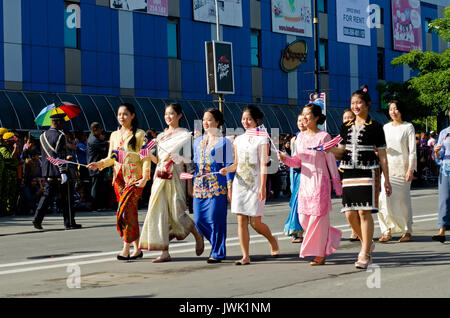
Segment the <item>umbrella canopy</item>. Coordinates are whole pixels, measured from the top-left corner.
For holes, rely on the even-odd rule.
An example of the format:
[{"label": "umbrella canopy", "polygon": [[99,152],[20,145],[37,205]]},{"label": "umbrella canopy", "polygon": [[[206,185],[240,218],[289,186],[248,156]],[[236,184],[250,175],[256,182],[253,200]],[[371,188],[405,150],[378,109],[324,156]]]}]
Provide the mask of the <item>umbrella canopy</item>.
[{"label": "umbrella canopy", "polygon": [[48,105],[43,109],[40,112],[34,121],[39,126],[51,126],[51,121],[50,116],[54,114],[61,113],[66,113],[65,121],[71,120],[78,115],[81,111],[80,107],[71,103],[67,102],[61,102],[57,107],[55,103]]}]

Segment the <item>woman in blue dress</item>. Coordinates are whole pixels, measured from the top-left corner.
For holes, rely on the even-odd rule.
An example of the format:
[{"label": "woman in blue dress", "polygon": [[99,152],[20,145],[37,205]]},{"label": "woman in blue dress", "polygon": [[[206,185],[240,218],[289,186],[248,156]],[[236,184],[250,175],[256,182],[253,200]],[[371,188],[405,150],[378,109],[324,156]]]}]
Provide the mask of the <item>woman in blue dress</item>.
[{"label": "woman in blue dress", "polygon": [[[440,166],[439,181],[438,185],[439,193],[439,207],[438,220],[439,234],[432,236],[432,239],[439,242],[444,243],[446,239],[445,232],[450,229],[450,126],[440,132],[438,141],[434,149],[436,161]],[[447,113],[450,120],[450,108],[449,106]]]},{"label": "woman in blue dress", "polygon": [[231,186],[234,173],[229,173],[225,176],[218,174],[219,170],[233,163],[233,147],[231,141],[224,137],[218,127],[224,123],[223,114],[217,109],[212,108],[205,110],[202,123],[205,134],[194,141],[194,179],[193,198],[194,220],[198,231],[211,243],[211,253],[207,263],[217,263],[226,258],[226,249],[227,201],[231,201]]},{"label": "woman in blue dress", "polygon": [[[298,213],[298,193],[300,182],[301,168],[294,168],[290,167],[290,178],[291,196],[289,204],[290,208],[290,212],[284,227],[284,231],[285,235],[293,237],[292,243],[302,243],[303,239],[303,230],[299,222]],[[299,131],[296,135],[297,136],[292,138],[290,143],[291,147],[291,153],[295,153],[295,141],[297,137],[300,132],[306,130],[306,128],[301,120],[303,116],[301,113],[298,117],[297,124]]]}]

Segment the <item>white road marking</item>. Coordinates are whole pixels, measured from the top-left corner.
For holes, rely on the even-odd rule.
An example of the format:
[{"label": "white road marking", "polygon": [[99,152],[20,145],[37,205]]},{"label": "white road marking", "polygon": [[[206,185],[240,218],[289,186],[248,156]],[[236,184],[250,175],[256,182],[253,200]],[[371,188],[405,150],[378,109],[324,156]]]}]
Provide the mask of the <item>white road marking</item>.
[{"label": "white road marking", "polygon": [[[97,253],[75,256],[61,257],[23,262],[0,264],[0,268],[19,266],[27,266],[35,264],[49,263],[53,263],[65,261],[75,261],[81,259],[113,255],[117,254],[121,251],[113,251],[111,252]],[[74,262],[66,263],[43,266],[28,267],[19,269],[15,269],[0,271],[0,275],[4,275],[20,273],[34,271],[66,267],[73,264]],[[189,246],[194,246],[196,242],[187,242],[174,245],[171,246],[170,254],[180,254],[194,251],[191,249],[182,249]],[[422,215],[414,217],[416,223],[431,221],[436,220],[437,213],[433,214]],[[115,258],[104,258],[87,261],[76,262],[77,265],[84,265],[114,261],[118,260]],[[267,243],[267,240],[258,234],[259,235],[251,235],[250,238],[255,240],[250,240],[250,244]],[[238,237],[227,238],[227,247],[240,246],[240,242],[232,242],[234,241],[238,241]],[[336,228],[343,228],[341,232],[350,232],[351,230],[348,224],[341,225],[333,226]],[[284,236],[284,232],[273,233],[274,236],[278,236],[283,235],[277,239],[279,240],[287,240],[292,238],[288,236]],[[161,252],[146,252],[144,256],[158,256]],[[205,240],[205,250],[209,250],[211,247],[209,243]],[[375,220],[375,224],[379,223]],[[376,224],[375,227],[379,227]]]}]

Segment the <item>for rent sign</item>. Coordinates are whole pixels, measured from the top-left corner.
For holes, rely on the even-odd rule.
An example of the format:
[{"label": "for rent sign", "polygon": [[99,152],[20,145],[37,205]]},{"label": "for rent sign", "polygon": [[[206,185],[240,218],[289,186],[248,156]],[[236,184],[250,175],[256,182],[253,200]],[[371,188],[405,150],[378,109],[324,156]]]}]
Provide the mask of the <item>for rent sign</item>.
[{"label": "for rent sign", "polygon": [[336,0],[337,28],[337,41],[346,43],[370,46],[371,44],[370,30],[367,24],[368,15],[367,12],[367,8],[369,8],[369,0]]}]

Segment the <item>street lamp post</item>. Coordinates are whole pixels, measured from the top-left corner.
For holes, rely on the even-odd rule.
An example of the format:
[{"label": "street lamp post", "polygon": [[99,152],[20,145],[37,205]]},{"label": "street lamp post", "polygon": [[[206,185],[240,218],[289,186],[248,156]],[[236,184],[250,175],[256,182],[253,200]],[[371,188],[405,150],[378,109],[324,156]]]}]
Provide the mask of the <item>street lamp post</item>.
[{"label": "street lamp post", "polygon": [[[218,2],[219,1],[215,0],[216,22],[216,25],[217,41],[220,41],[220,26],[219,17]],[[218,94],[219,100],[219,109],[222,113],[223,115],[224,111],[223,112],[224,95],[222,94]]]},{"label": "street lamp post", "polygon": [[314,28],[314,40],[315,62],[315,68],[314,72],[315,80],[315,93],[317,94],[320,92],[319,87],[319,34],[318,21],[319,23],[318,15],[317,0],[313,0],[313,8],[314,16],[313,20]]}]

